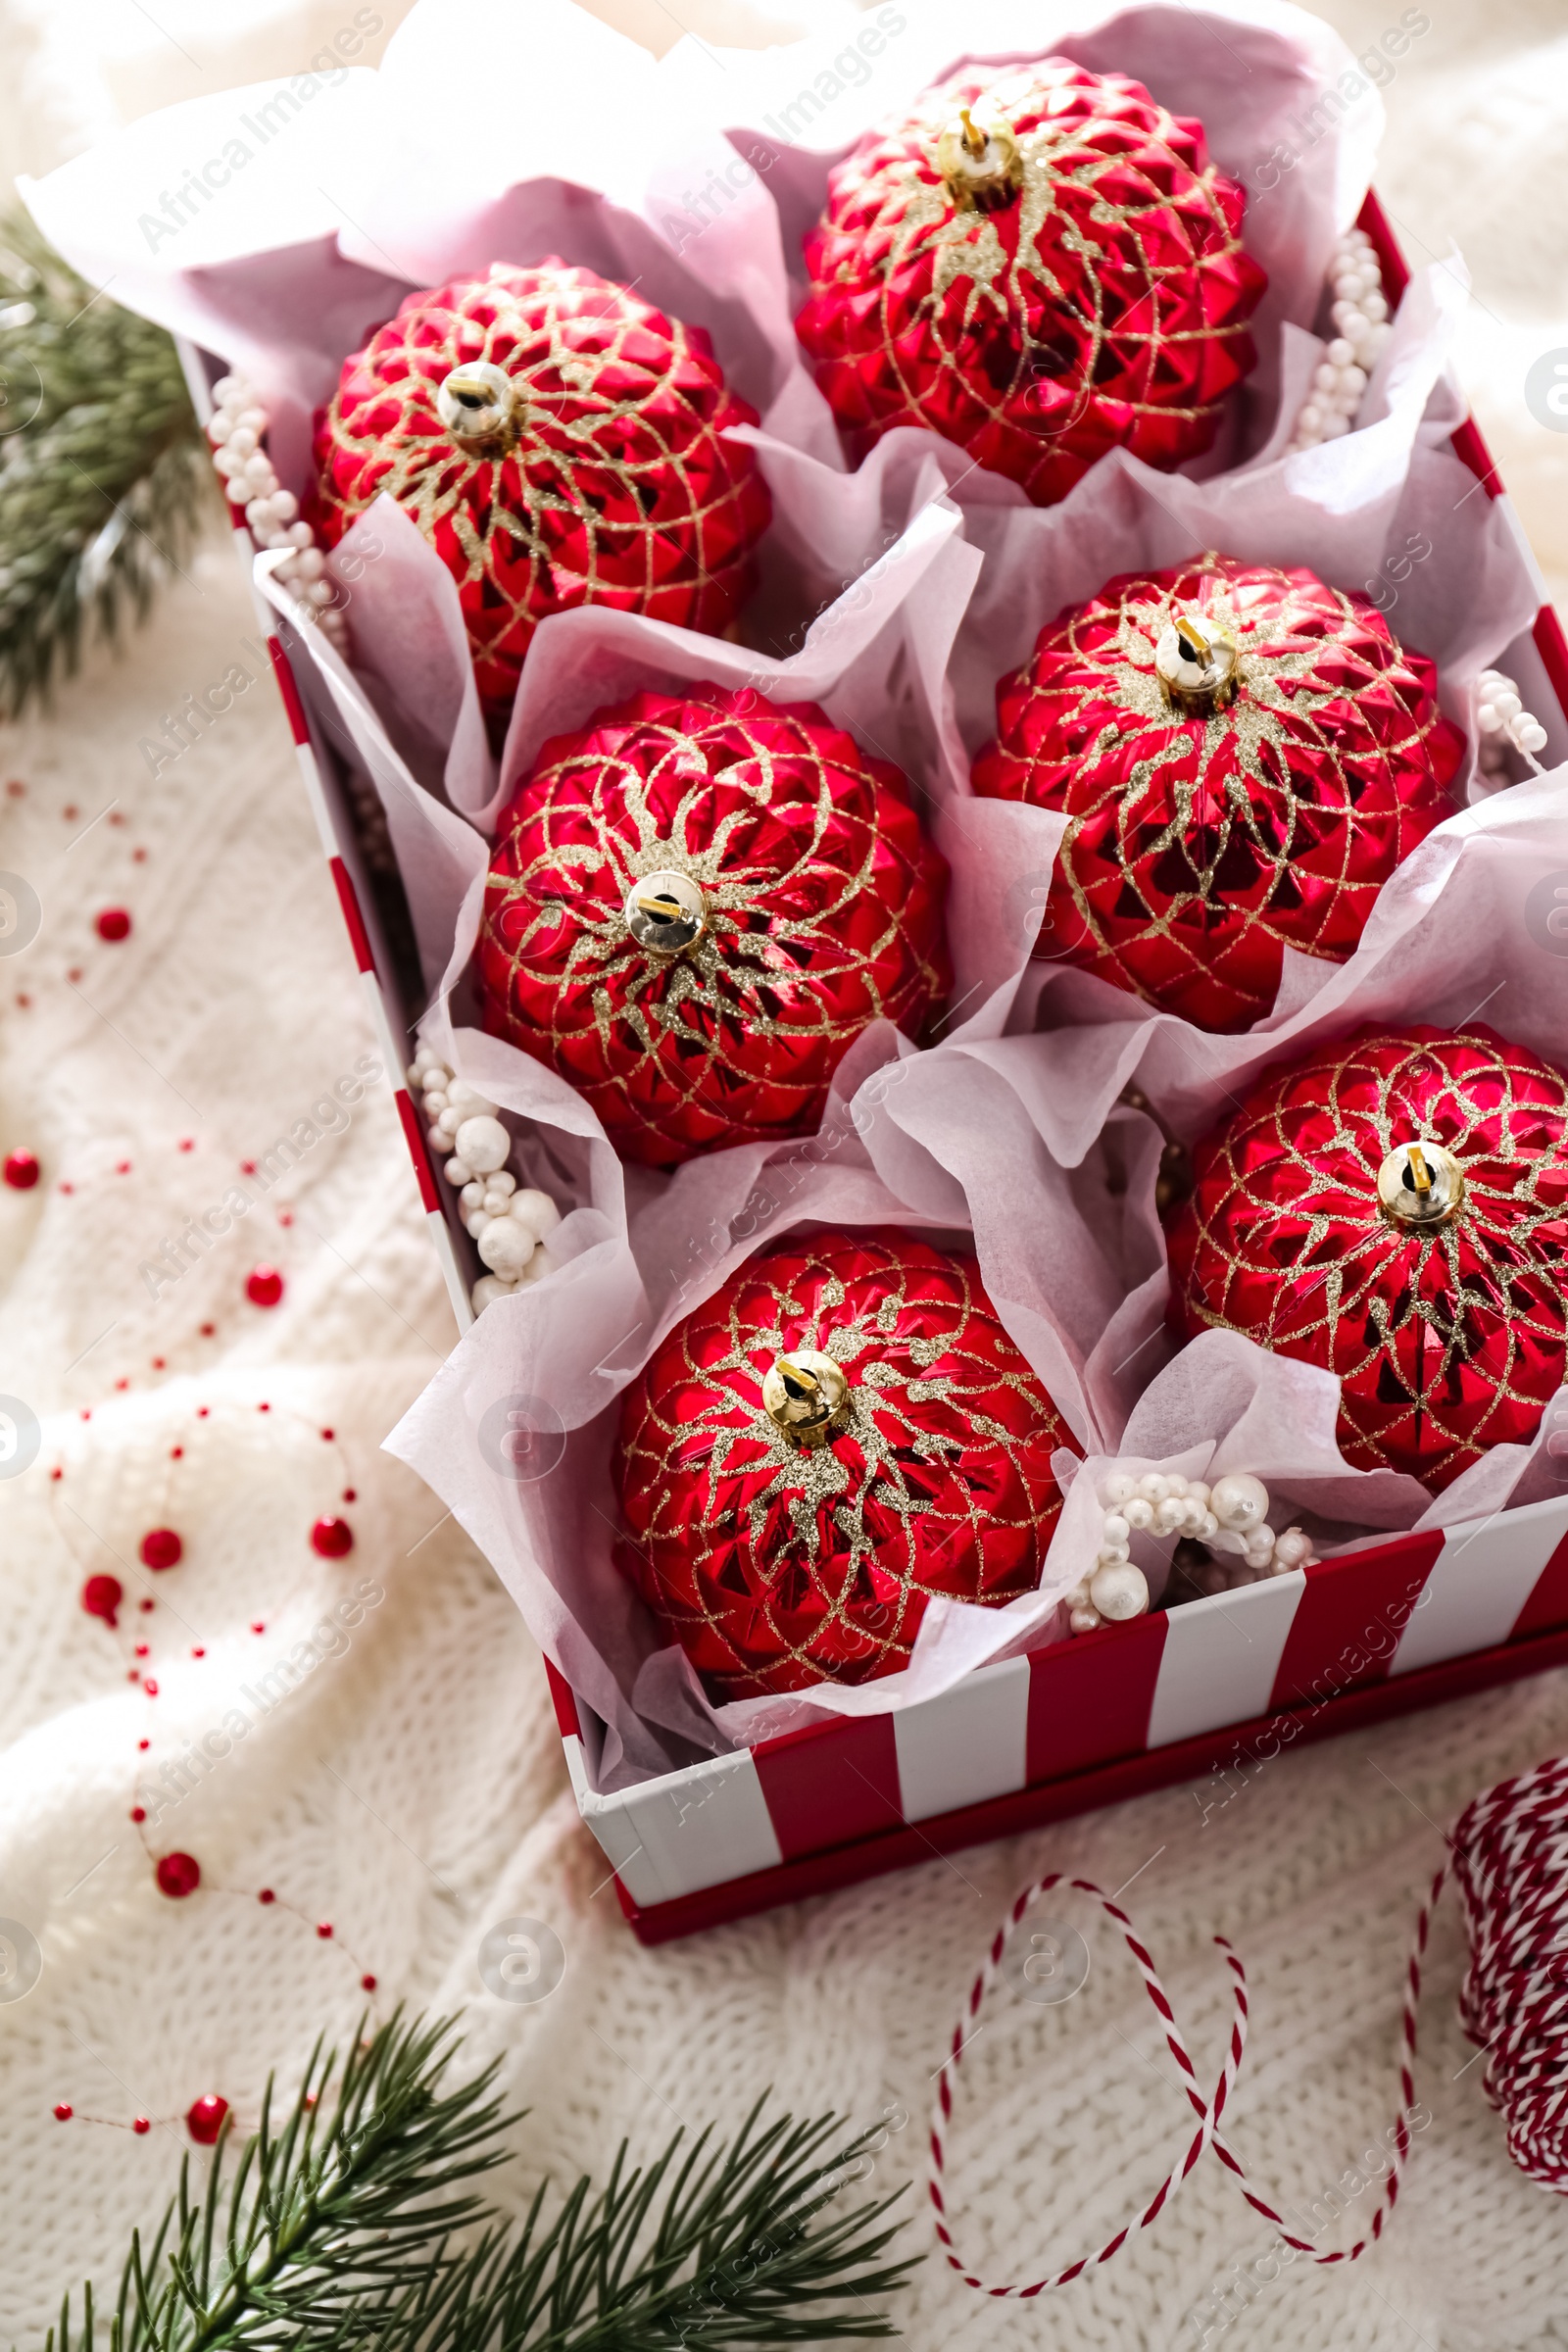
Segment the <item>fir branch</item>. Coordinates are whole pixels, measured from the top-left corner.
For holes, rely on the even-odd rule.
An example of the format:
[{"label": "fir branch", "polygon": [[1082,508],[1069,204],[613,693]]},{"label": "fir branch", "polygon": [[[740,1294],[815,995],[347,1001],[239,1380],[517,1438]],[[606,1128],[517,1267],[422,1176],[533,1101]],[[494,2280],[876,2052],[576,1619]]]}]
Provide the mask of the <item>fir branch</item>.
[{"label": "fir branch", "polygon": [[[270,2083],[260,2126],[226,2178],[226,2130],[216,2148],[205,2194],[192,2201],[188,2170],[150,2244],[134,2235],[109,2328],[109,2352],[671,2352],[888,2336],[897,2331],[875,2302],[904,2285],[911,2261],[883,2259],[899,2226],[884,2219],[898,2196],[829,2211],[871,2132],[828,2152],[840,2130],[837,2118],[761,2120],[761,2101],[731,2142],[678,2134],[649,2167],[628,2170],[624,2143],[602,2192],[580,2179],[547,2223],[544,2186],[519,2224],[508,2226],[470,2184],[507,2159],[499,2140],[514,2121],[493,2095],[495,2064],[465,2084],[445,2081],[458,2036],[451,2021],[404,2023],[399,2015],[338,2062],[318,2046],[282,2131],[272,2130]],[[99,2314],[88,2286],[77,2318],[68,2297],[44,2352],[92,2352]]]},{"label": "fir branch", "polygon": [[48,247],[24,212],[0,220],[0,707],[13,716],[77,664],[83,643],[93,635],[115,637],[127,608],[144,619],[156,588],[187,553],[212,493],[205,442],[195,419],[174,346],[168,333],[96,294]]}]

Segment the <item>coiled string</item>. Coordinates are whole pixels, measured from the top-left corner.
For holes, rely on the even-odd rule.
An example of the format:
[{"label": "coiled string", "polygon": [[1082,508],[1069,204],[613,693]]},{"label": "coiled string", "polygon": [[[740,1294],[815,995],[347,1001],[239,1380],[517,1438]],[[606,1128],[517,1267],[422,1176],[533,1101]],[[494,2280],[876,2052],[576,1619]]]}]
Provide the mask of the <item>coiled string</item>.
[{"label": "coiled string", "polygon": [[[1568,2194],[1568,1759],[1554,1759],[1486,1791],[1461,1814],[1418,1920],[1406,1971],[1399,2060],[1402,2106],[1389,2133],[1391,2161],[1380,2199],[1362,2235],[1348,2248],[1324,2251],[1292,2231],[1279,2212],[1252,2188],[1219,2128],[1245,2054],[1249,2015],[1245,1966],[1225,1937],[1213,1937],[1231,1977],[1233,2014],[1227,2054],[1211,2097],[1205,2100],[1169,1997],[1127,1914],[1093,1883],[1051,1872],[1021,1889],[991,1942],[940,2071],[931,2126],[929,2187],[936,2234],[948,2263],[969,2286],[993,2296],[1030,2299],[1110,2260],[1133,2233],[1152,2225],[1208,2148],[1231,2173],[1248,2203],[1278,2229],[1284,2242],[1322,2265],[1353,2261],[1379,2238],[1396,2200],[1408,2148],[1422,1969],[1434,1910],[1451,1871],[1464,1902],[1470,1962],[1459,1999],[1465,2032],[1488,2052],[1485,2092],[1505,2118],[1509,2154],[1531,2180]],[[967,2269],[953,2243],[945,2195],[946,2140],[959,2067],[1012,1933],[1037,1899],[1059,1886],[1092,1897],[1119,1929],[1162,2026],[1199,2127],[1147,2206],[1099,2249],[1029,2284],[987,2282]]]}]

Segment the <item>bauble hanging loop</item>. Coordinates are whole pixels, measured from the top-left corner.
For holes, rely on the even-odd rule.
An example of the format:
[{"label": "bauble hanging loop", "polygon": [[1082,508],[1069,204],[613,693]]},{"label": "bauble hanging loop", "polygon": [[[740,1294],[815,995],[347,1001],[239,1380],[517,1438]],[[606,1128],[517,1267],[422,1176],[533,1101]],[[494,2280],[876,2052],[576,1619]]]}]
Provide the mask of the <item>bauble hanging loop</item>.
[{"label": "bauble hanging loop", "polygon": [[989,213],[1003,209],[1016,198],[1023,181],[1022,158],[1012,131],[1000,122],[975,122],[969,106],[962,106],[956,118],[944,128],[936,144],[935,161],[954,203],[958,209]]},{"label": "bauble hanging loop", "polygon": [[1155,645],[1155,667],[1165,705],[1185,717],[1208,717],[1229,708],[1235,702],[1240,682],[1237,648],[1230,635],[1207,616],[1189,610],[1178,610]]},{"label": "bauble hanging loop", "polygon": [[1451,1152],[1429,1137],[1396,1144],[1385,1157],[1378,1171],[1377,1190],[1382,1210],[1392,1224],[1429,1232],[1438,1230],[1451,1222],[1463,1204],[1466,1182],[1461,1164]]},{"label": "bauble hanging loop", "polygon": [[481,361],[461,364],[449,371],[438,388],[435,405],[442,423],[462,448],[472,455],[506,455],[520,438],[520,406],[513,379],[496,364]]},{"label": "bauble hanging loop", "polygon": [[799,1349],[777,1356],[762,1382],[762,1401],[769,1418],[784,1436],[797,1446],[812,1448],[824,1445],[849,1416],[849,1384],[841,1367],[831,1357],[818,1350]]},{"label": "bauble hanging loop", "polygon": [[688,875],[675,869],[661,869],[639,878],[627,894],[624,910],[628,928],[639,946],[659,955],[676,955],[693,946],[708,927],[708,902],[700,885]]}]

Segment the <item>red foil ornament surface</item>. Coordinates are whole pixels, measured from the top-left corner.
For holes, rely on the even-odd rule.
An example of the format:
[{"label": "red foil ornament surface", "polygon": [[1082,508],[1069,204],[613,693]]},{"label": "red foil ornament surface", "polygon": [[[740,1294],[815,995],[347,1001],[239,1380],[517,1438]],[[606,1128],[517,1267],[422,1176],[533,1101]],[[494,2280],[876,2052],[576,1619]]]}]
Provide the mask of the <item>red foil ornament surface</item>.
[{"label": "red foil ornament surface", "polygon": [[[493,717],[509,709],[533,629],[549,614],[592,603],[716,634],[727,628],[753,582],[752,549],[770,518],[770,502],[750,449],[721,437],[729,426],[758,422],[756,411],[729,391],[704,329],[672,320],[628,289],[553,259],[524,270],[497,264],[485,274],[414,295],[343,367],[337,393],[316,429],[318,492],[311,517],[329,548],[381,492],[399,501],[457,580],[481,698]],[[478,362],[500,369],[510,381],[514,445],[466,446],[443,419],[437,398],[449,371]]]},{"label": "red foil ornament surface", "polygon": [[[1241,248],[1244,191],[1207,162],[1201,123],[1174,117],[1134,80],[1051,57],[1033,65],[974,68],[924,93],[905,120],[865,135],[830,174],[826,212],[804,245],[811,292],[795,324],[855,459],[895,425],[929,427],[1022,486],[1038,505],[1060,501],[1097,460],[1117,447],[1166,470],[1211,446],[1224,400],[1256,362],[1249,321],[1267,279]],[[963,201],[943,170],[943,136],[968,106],[976,128],[1003,126],[1016,147],[1016,185],[992,211]]]},{"label": "red foil ornament surface", "polygon": [[[1455,1033],[1425,1027],[1366,1031],[1270,1076],[1195,1153],[1195,1192],[1168,1228],[1174,1321],[1187,1335],[1221,1327],[1340,1375],[1339,1444],[1356,1468],[1393,1467],[1441,1490],[1496,1445],[1530,1443],[1568,1367],[1568,1085],[1557,1070],[1475,1024]],[[1450,1152],[1463,1176],[1462,1199],[1450,1221],[1426,1232],[1401,1224],[1379,1204],[1378,1174],[1390,1152],[1423,1138]]]},{"label": "red foil ornament surface", "polygon": [[[1036,1589],[1062,1499],[1051,1464],[1053,1448],[1073,1444],[1054,1404],[1000,1322],[969,1257],[955,1257],[900,1231],[797,1238],[747,1264],[665,1339],[624,1396],[616,1473],[626,1530],[615,1556],[720,1700],[801,1690],[822,1681],[856,1685],[904,1668],[932,1595],[997,1606]],[[764,1405],[764,1381],[779,1354],[811,1349],[831,1357],[848,1383],[841,1423],[814,1448],[784,1435]]]},{"label": "red foil ornament surface", "polygon": [[[1035,954],[1071,962],[1211,1033],[1244,1030],[1273,1007],[1286,949],[1339,962],[1353,954],[1381,885],[1450,809],[1447,791],[1464,754],[1464,735],[1438,710],[1434,663],[1403,649],[1365,598],[1329,587],[1312,573],[1211,557],[1178,569],[1121,577],[1043,630],[1030,662],[998,685],[999,737],[974,763],[974,792],[1065,811],[1071,819],[1058,852]],[[1178,613],[1192,612],[1235,642],[1235,701],[1204,717],[1169,707],[1155,664],[1156,644]]]},{"label": "red foil ornament surface", "polygon": [[[948,868],[923,836],[900,770],[866,754],[813,705],[771,706],[753,692],[699,685],[677,698],[646,692],[543,747],[533,772],[500,818],[477,950],[487,1028],[561,1072],[591,1103],[623,1157],[662,1167],[714,1148],[815,1131],[834,1070],[856,1036],[880,1017],[915,1037],[952,983],[941,919]],[[627,903],[634,884],[662,873],[695,885],[706,914],[703,931],[679,954],[657,953],[634,937]]]}]

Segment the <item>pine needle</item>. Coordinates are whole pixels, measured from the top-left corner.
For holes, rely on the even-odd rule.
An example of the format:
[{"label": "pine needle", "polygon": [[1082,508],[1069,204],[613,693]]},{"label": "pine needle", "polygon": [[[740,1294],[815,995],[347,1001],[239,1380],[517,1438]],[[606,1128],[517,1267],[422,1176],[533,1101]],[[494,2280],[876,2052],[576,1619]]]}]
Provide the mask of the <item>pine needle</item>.
[{"label": "pine needle", "polygon": [[[109,2352],[241,2352],[248,2347],[342,2352],[371,2344],[380,2352],[726,2352],[731,2347],[886,2337],[897,2332],[877,2303],[905,2283],[911,2261],[883,2259],[900,2225],[885,2220],[896,2196],[838,2210],[837,2193],[873,2132],[838,2144],[838,2118],[762,2120],[761,2100],[732,2141],[678,2133],[649,2167],[629,2168],[623,2143],[602,2191],[580,2179],[547,2221],[548,2191],[542,2186],[520,2224],[507,2225],[472,2184],[508,2159],[500,2139],[516,2121],[493,2094],[495,2064],[465,2083],[446,2080],[459,2040],[452,2021],[404,2022],[399,2014],[339,2061],[317,2046],[287,2120],[274,2131],[270,2083],[261,2123],[228,2174],[227,2129],[216,2147],[204,2195],[192,2198],[187,2158],[177,2193],[149,2243],[134,2235],[108,2328]],[[69,2295],[44,2352],[92,2352],[101,2314],[88,2285],[75,2312]]]},{"label": "pine needle", "polygon": [[174,345],[167,333],[93,291],[46,244],[24,212],[0,220],[0,710],[14,716],[76,667],[85,641],[116,637],[127,608],[143,620],[157,587],[181,564],[212,495],[205,443],[193,414]]}]

